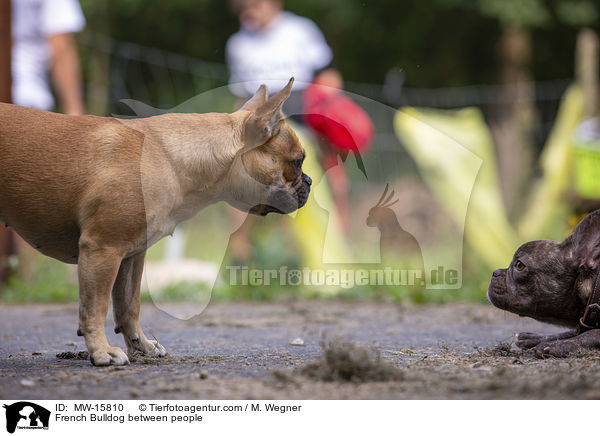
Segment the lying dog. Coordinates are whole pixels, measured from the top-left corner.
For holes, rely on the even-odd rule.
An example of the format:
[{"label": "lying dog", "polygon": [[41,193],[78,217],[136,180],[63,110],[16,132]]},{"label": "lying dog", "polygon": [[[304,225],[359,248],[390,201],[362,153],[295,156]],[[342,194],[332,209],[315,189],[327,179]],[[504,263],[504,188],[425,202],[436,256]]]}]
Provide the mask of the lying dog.
[{"label": "lying dog", "polygon": [[306,203],[312,181],[302,171],[304,152],[295,134],[282,118],[281,106],[290,94],[293,82],[292,78],[286,87],[269,99],[264,84],[241,109],[232,114],[168,114],[146,118],[124,120],[92,116],[68,116],[0,103],[0,218],[26,241],[44,254],[67,263],[77,263],[79,274],[79,334],[84,336],[92,364],[100,366],[128,364],[128,357],[119,347],[110,347],[103,328],[112,292],[115,330],[123,334],[129,354],[137,352],[153,356],[164,356],[167,352],[158,342],[147,339],[139,325],[140,285],[146,249],[163,237],[172,233],[177,224],[209,205],[223,200],[241,210],[260,215],[292,212]]},{"label": "lying dog", "polygon": [[600,347],[600,241],[600,210],[586,217],[568,237],[561,243],[553,241],[534,241],[525,244],[518,249],[509,267],[494,271],[488,290],[488,297],[491,303],[497,307],[524,316],[528,316],[541,321],[573,328],[573,330],[554,336],[543,336],[530,333],[519,333],[517,345],[523,348],[532,348],[538,357],[563,357],[579,349]]}]

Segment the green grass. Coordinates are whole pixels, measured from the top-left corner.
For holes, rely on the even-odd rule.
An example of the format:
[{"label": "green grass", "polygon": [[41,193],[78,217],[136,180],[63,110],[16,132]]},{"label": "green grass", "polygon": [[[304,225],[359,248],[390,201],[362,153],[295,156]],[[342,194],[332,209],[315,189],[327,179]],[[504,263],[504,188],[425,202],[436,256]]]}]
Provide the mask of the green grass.
[{"label": "green grass", "polygon": [[[479,284],[466,282],[461,290],[421,290],[417,294],[414,290],[390,287],[361,286],[325,294],[316,288],[296,286],[238,286],[216,285],[212,291],[211,301],[273,301],[290,299],[357,300],[408,302],[419,304],[440,304],[460,301],[478,303],[486,303],[485,291],[487,284]],[[76,302],[78,298],[77,285],[67,282],[55,273],[40,276],[31,283],[26,283],[13,277],[6,286],[0,288],[0,302],[9,304],[24,303],[55,303]],[[154,298],[161,301],[199,303],[210,292],[209,285],[181,282],[151,294],[147,291],[142,292],[142,302],[152,302]]]},{"label": "green grass", "polygon": [[[417,292],[405,288],[365,286],[324,293],[318,288],[295,286],[229,286],[222,284],[215,286],[211,294],[211,301],[273,301],[291,299],[352,300],[360,300],[402,302],[410,302],[416,304],[441,304],[460,301],[474,303],[483,303],[487,301],[485,293],[488,283],[466,282],[461,290],[421,290]],[[76,284],[69,283],[55,273],[40,276],[31,283],[27,283],[15,278],[11,279],[8,284],[0,288],[0,302],[8,304],[27,303],[61,303],[78,301],[78,292]],[[142,302],[151,302],[156,299],[167,302],[187,302],[193,304],[204,300],[207,293],[211,292],[208,285],[182,282],[170,286],[151,295],[147,290],[142,292]]]},{"label": "green grass", "polygon": [[35,258],[33,269],[32,279],[27,282],[15,276],[11,277],[7,283],[0,287],[0,301],[4,303],[60,303],[77,301],[78,297],[78,286],[69,276],[69,266],[60,262],[40,255]]},{"label": "green grass", "polygon": [[[205,302],[209,293],[211,301],[273,301],[285,299],[329,299],[405,302],[416,304],[441,304],[458,301],[476,303],[487,303],[485,291],[488,285],[491,273],[476,256],[465,249],[462,289],[456,290],[438,290],[412,289],[390,286],[356,286],[349,289],[325,289],[317,287],[295,286],[290,285],[284,286],[278,284],[254,286],[233,286],[226,284],[227,272],[222,265],[222,281],[215,286],[211,293],[210,285],[183,282],[171,285],[150,295],[147,290],[142,293],[142,300],[147,303],[156,300],[163,302],[187,302],[191,304]],[[0,287],[0,302],[9,304],[24,303],[52,303],[75,302],[79,299],[73,267],[40,255],[35,258],[31,280],[27,282],[14,277],[6,284]],[[289,265],[289,268],[300,268],[299,260],[291,254],[294,250],[286,249],[291,242],[285,235],[276,237],[271,234],[253,241],[257,254],[250,268],[265,269],[277,269],[281,264]],[[151,250],[149,259],[161,259],[163,246],[159,245]],[[191,245],[187,251],[197,250],[197,244]]]}]

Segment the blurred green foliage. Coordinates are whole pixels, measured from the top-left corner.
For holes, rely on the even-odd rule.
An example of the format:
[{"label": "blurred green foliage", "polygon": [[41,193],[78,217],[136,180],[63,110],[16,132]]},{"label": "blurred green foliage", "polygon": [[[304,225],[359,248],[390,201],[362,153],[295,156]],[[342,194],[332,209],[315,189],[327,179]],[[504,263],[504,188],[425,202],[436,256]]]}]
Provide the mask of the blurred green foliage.
[{"label": "blurred green foliage", "polygon": [[[558,79],[573,77],[573,48],[578,28],[588,26],[600,30],[599,22],[600,0],[444,0],[416,1],[378,0],[285,0],[286,9],[314,20],[323,31],[335,54],[334,63],[349,81],[382,83],[389,69],[403,69],[408,86],[423,87],[458,86],[477,83],[492,83],[497,81],[496,43],[504,25],[530,28],[534,50],[532,65],[533,75],[537,80]],[[226,39],[239,28],[236,17],[231,14],[228,0],[87,0],[82,3],[90,31],[107,33],[115,39],[190,55],[208,61],[223,62]]]},{"label": "blurred green foliage", "polygon": [[26,282],[14,276],[10,278],[7,284],[1,287],[0,300],[4,303],[20,303],[24,302],[41,303],[51,303],[70,302],[77,301],[78,297],[78,288],[74,274],[69,274],[69,269],[75,267],[41,255],[34,257],[35,260],[32,269],[32,280]]}]

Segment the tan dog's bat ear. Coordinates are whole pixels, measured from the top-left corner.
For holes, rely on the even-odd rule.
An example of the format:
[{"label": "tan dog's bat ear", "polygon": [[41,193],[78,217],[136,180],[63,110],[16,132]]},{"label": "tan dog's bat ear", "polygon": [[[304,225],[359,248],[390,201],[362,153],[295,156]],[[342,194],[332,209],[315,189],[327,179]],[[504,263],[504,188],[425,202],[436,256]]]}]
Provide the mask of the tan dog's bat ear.
[{"label": "tan dog's bat ear", "polygon": [[262,84],[255,93],[254,96],[249,99],[238,111],[253,111],[255,110],[266,102],[268,98],[268,91],[266,85]]},{"label": "tan dog's bat ear", "polygon": [[245,147],[255,147],[265,143],[279,132],[280,122],[283,118],[281,107],[290,94],[294,80],[292,77],[287,85],[281,90],[255,109],[246,122],[245,127],[245,136],[246,142]]}]

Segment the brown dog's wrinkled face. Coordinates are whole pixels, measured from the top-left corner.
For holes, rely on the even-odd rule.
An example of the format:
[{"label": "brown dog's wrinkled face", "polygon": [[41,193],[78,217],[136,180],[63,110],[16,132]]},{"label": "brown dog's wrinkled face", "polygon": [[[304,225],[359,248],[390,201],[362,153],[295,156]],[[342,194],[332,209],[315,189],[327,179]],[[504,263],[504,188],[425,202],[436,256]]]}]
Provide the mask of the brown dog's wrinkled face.
[{"label": "brown dog's wrinkled face", "polygon": [[312,182],[311,178],[302,172],[302,165],[306,155],[292,129],[283,121],[277,136],[272,139],[266,144],[246,153],[242,158],[243,165],[256,181],[265,186],[267,191],[266,200],[257,204],[248,210],[251,214],[265,215],[271,212],[286,214],[294,211],[304,206],[308,199]]},{"label": "brown dog's wrinkled face", "polygon": [[563,243],[545,240],[529,242],[521,246],[515,254],[508,268],[494,271],[487,293],[489,301],[495,306],[522,316],[528,316],[540,321],[569,326],[576,326],[586,304],[586,293],[581,290],[589,285],[591,273],[598,267],[597,258],[600,251],[600,214],[596,212],[585,219]]},{"label": "brown dog's wrinkled face", "polygon": [[244,146],[235,160],[230,171],[228,202],[240,210],[263,216],[271,212],[285,214],[293,212],[306,204],[312,182],[311,178],[302,171],[305,153],[296,135],[283,119],[280,108],[282,104],[289,95],[293,79],[286,87],[268,100],[265,85],[258,90],[254,97],[239,110],[251,112],[245,122],[244,137]]},{"label": "brown dog's wrinkled face", "polygon": [[522,316],[528,316],[541,321],[563,324],[568,323],[577,315],[572,314],[573,304],[573,287],[577,274],[577,268],[573,269],[561,249],[561,244],[554,241],[535,241],[524,244],[517,250],[508,268],[494,271],[491,282],[488,288],[488,300],[497,307]]}]

